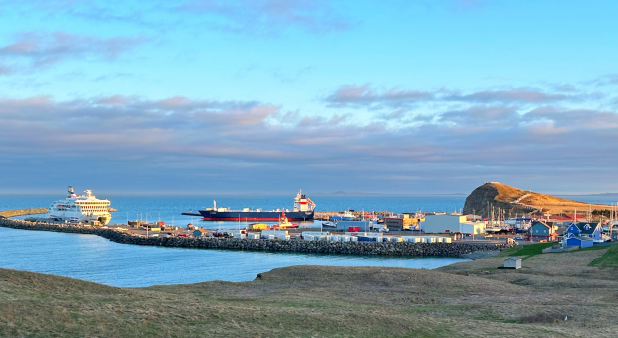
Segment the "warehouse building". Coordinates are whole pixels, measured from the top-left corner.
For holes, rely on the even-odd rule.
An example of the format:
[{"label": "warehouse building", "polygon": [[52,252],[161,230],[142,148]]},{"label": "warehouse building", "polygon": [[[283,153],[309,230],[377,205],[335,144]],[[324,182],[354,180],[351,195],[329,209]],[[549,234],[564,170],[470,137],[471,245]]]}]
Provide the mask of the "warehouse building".
[{"label": "warehouse building", "polygon": [[426,233],[452,233],[475,234],[481,234],[485,232],[485,223],[481,222],[471,222],[467,221],[467,217],[465,215],[457,214],[438,214],[434,215],[426,215],[424,222],[421,222],[421,230]]},{"label": "warehouse building", "polygon": [[416,229],[417,225],[417,218],[408,218],[405,214],[403,218],[396,217],[392,217],[384,218],[384,223],[386,227],[390,231],[399,231]]}]

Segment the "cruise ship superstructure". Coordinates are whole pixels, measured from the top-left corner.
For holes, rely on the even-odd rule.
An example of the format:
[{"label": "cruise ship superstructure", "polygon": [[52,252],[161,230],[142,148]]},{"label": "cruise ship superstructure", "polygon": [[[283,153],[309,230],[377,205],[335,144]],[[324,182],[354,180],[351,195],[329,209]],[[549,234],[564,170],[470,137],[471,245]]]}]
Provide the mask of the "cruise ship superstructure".
[{"label": "cruise ship superstructure", "polygon": [[91,190],[85,190],[84,194],[80,196],[76,195],[72,187],[68,186],[68,195],[66,199],[56,201],[52,203],[48,210],[46,217],[52,221],[63,222],[76,223],[80,222],[87,225],[107,225],[111,220],[111,215],[109,211],[110,201],[106,199],[102,200],[97,198],[93,195]]}]

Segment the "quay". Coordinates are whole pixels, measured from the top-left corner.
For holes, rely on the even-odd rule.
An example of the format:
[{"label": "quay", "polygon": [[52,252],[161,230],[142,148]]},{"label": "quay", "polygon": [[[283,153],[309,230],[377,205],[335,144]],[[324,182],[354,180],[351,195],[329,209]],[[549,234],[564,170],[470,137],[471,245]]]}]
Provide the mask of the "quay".
[{"label": "quay", "polygon": [[47,213],[48,208],[31,208],[27,209],[23,209],[9,210],[0,211],[0,217],[13,217],[29,215],[43,214]]},{"label": "quay", "polygon": [[296,239],[290,240],[268,239],[250,239],[206,237],[182,237],[178,236],[166,237],[149,237],[129,232],[127,228],[117,227],[102,227],[82,226],[41,222],[34,222],[4,218],[0,219],[0,227],[26,230],[49,231],[82,234],[91,234],[100,236],[116,243],[127,244],[206,249],[218,249],[252,251],[285,252],[324,254],[373,255],[417,257],[461,257],[472,252],[501,250],[512,246],[505,243],[497,244],[438,243],[390,242],[348,242],[317,240],[309,241]]},{"label": "quay", "polygon": [[201,214],[198,212],[182,212],[181,215],[192,216],[196,216],[201,217]]}]

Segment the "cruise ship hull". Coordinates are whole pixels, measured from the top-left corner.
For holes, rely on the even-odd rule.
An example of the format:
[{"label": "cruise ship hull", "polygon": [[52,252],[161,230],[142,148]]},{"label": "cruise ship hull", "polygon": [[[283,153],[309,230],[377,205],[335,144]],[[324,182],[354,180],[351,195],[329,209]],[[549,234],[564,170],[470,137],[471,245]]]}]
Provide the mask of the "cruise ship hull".
[{"label": "cruise ship hull", "polygon": [[[199,210],[199,211],[204,220],[211,221],[278,221],[281,217],[281,211],[226,211],[204,210]],[[285,217],[290,221],[309,221],[314,219],[314,211],[285,211]]]}]

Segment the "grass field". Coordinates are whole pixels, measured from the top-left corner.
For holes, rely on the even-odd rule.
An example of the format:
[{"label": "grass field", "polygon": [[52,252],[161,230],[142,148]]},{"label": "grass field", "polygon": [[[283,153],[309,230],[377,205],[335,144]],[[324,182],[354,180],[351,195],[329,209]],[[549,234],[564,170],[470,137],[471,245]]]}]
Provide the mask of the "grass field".
[{"label": "grass field", "polygon": [[434,270],[370,267],[293,266],[261,273],[254,281],[239,283],[218,281],[182,285],[154,286],[146,288],[118,288],[62,277],[19,271],[0,269],[0,337],[324,337],[496,337],[500,336],[531,337],[586,337],[593,333],[595,337],[615,337],[618,327],[614,312],[618,298],[618,275],[615,269],[588,265],[592,262],[611,262],[605,256],[609,249],[558,254],[536,255],[537,247],[522,252],[529,255],[521,270],[498,270],[503,258],[499,257],[462,262]]},{"label": "grass field", "polygon": [[533,256],[542,254],[542,250],[546,248],[551,247],[558,243],[552,242],[542,243],[530,244],[522,245],[510,248],[502,251],[499,256],[501,257],[516,256],[526,259]]},{"label": "grass field", "polygon": [[612,267],[618,267],[618,245],[614,244],[615,245],[611,245],[604,255],[594,260],[589,264],[590,266],[605,267],[607,268]]}]

